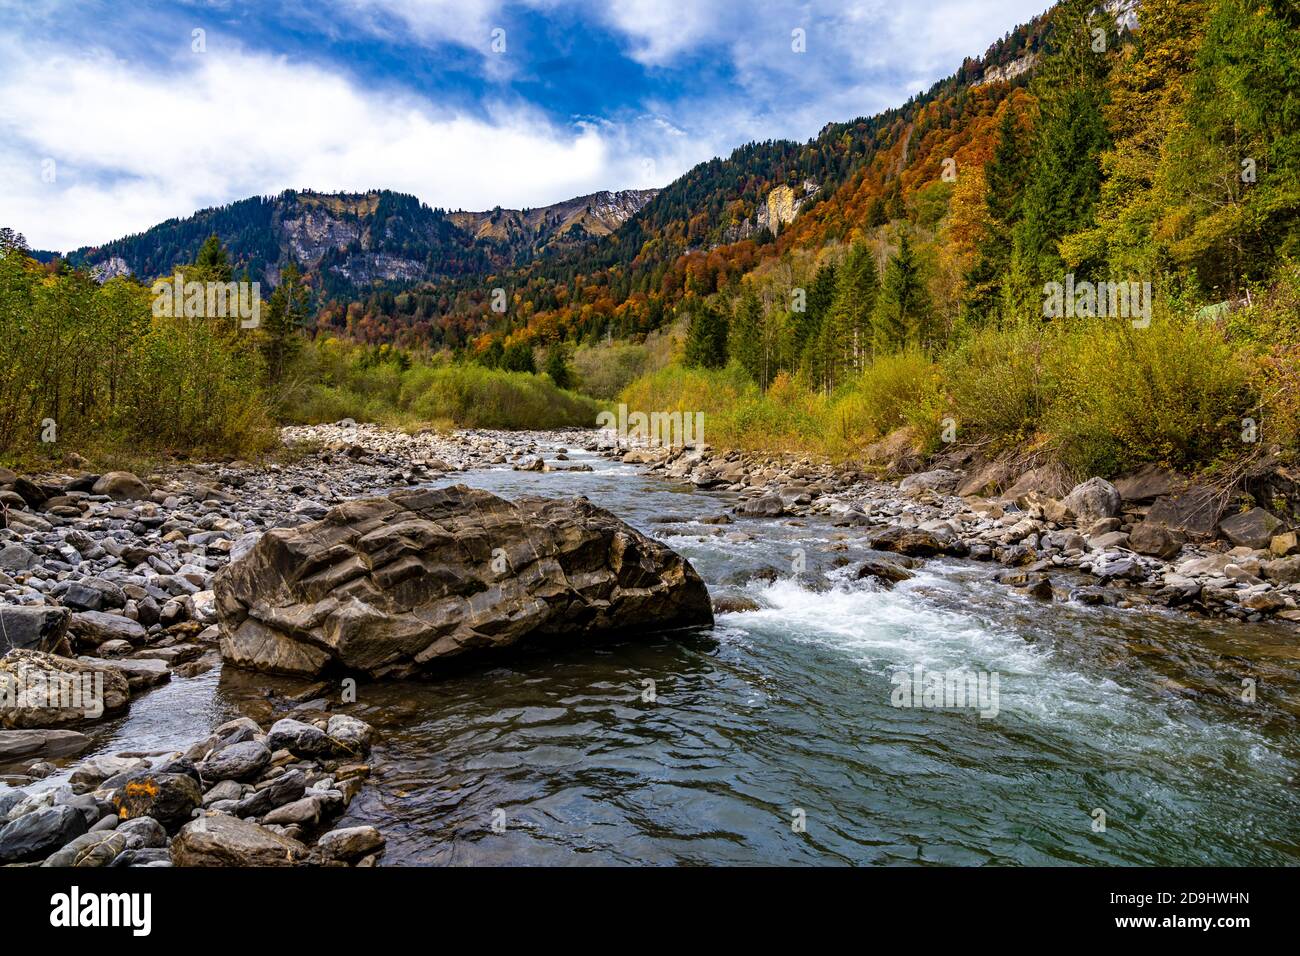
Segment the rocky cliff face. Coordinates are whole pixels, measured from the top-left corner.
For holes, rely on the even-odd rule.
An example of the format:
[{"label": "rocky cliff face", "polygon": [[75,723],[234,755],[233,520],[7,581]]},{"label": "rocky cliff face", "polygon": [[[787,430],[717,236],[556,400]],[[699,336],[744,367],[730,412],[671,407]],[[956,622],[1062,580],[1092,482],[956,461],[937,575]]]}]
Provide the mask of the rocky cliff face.
[{"label": "rocky cliff face", "polygon": [[752,216],[728,228],[724,233],[724,242],[729,243],[751,238],[766,229],[770,230],[773,236],[778,235],[782,225],[792,222],[806,201],[820,189],[819,184],[806,180],[796,188],[784,184],[774,187],[757,207]]}]

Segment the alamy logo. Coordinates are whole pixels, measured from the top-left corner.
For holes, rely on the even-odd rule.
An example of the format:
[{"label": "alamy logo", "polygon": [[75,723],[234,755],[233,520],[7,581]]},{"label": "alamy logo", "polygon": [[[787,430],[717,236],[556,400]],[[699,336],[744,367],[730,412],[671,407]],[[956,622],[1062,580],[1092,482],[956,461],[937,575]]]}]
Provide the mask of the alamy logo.
[{"label": "alamy logo", "polygon": [[1064,283],[1052,281],[1044,285],[1043,316],[1047,318],[1106,317],[1130,318],[1134,328],[1145,328],[1150,325],[1152,293],[1150,282],[1076,282],[1073,272],[1064,276]]},{"label": "alamy logo", "polygon": [[50,926],[62,928],[93,927],[130,927],[137,938],[151,934],[151,893],[81,893],[78,886],[73,885],[69,893],[58,893],[51,897]]},{"label": "alamy logo", "polygon": [[641,442],[656,446],[678,449],[693,444],[702,444],[704,440],[704,413],[662,412],[629,412],[626,404],[619,404],[617,414],[611,411],[600,412],[595,423],[599,429],[614,429],[616,446],[621,446],[630,442]]},{"label": "alamy logo", "polygon": [[158,279],[151,288],[154,298],[152,310],[155,317],[172,317],[221,319],[239,318],[241,328],[258,328],[260,324],[260,282],[186,282],[178,271],[171,279]]},{"label": "alamy logo", "polygon": [[995,718],[999,711],[999,673],[964,670],[938,671],[927,671],[919,664],[915,664],[911,671],[903,670],[896,671],[891,678],[894,688],[891,694],[891,706],[898,708],[952,709],[976,709],[982,718]]},{"label": "alamy logo", "polygon": [[103,671],[73,673],[32,669],[21,672],[21,676],[0,673],[0,710],[29,709],[60,711],[79,711],[88,719],[97,719],[104,714],[104,675]]}]

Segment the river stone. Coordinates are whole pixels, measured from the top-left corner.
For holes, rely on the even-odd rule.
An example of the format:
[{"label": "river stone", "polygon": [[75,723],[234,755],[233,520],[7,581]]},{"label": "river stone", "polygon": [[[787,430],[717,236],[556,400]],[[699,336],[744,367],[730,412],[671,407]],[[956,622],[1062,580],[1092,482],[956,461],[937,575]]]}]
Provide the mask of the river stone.
[{"label": "river stone", "polygon": [[373,728],[368,724],[356,718],[342,714],[335,714],[329,718],[326,731],[333,747],[333,756],[361,756],[369,752],[373,737]]},{"label": "river stone", "polygon": [[77,837],[46,859],[42,865],[46,867],[101,867],[111,865],[116,858],[127,849],[128,836],[115,830],[89,832]]},{"label": "river stone", "polygon": [[132,473],[124,471],[117,471],[104,474],[95,483],[92,490],[95,495],[106,495],[115,500],[129,500],[133,499],[146,500],[150,498],[151,490],[148,485]]},{"label": "river stone", "polygon": [[1295,584],[1300,583],[1300,555],[1265,562],[1262,567],[1262,571],[1265,578],[1278,584]]},{"label": "river stone", "polygon": [[1193,538],[1203,538],[1213,535],[1217,527],[1223,506],[1222,498],[1216,490],[1207,486],[1192,485],[1177,493],[1157,499],[1151,507],[1147,517],[1148,521],[1166,526],[1172,530],[1183,532]]},{"label": "river stone", "polygon": [[184,827],[171,843],[171,859],[176,866],[292,866],[305,861],[308,849],[300,842],[276,833],[253,822],[226,815],[214,814],[197,819]]},{"label": "river stone", "polygon": [[94,720],[125,709],[130,702],[127,680],[118,672],[77,660],[31,650],[16,650],[0,659],[0,725],[9,728],[43,728],[62,727]]},{"label": "river stone", "polygon": [[87,750],[92,742],[90,738],[76,731],[48,729],[23,729],[19,730],[0,730],[0,765],[26,756],[45,758],[71,756]]},{"label": "river stone", "polygon": [[906,476],[899,483],[899,489],[904,492],[923,491],[928,490],[946,494],[953,491],[963,476],[961,472],[941,468]]},{"label": "river stone", "polygon": [[410,675],[444,657],[550,639],[618,637],[713,624],[708,592],[690,562],[584,499],[521,498],[513,503],[483,491],[457,486],[440,489],[399,490],[386,497],[355,500],[335,508],[322,521],[268,531],[244,558],[227,565],[215,577],[223,659],[238,666],[315,675],[331,664],[377,677]]},{"label": "river stone", "polygon": [[329,756],[333,750],[333,746],[326,732],[315,726],[292,718],[284,718],[273,724],[268,733],[266,745],[272,750],[284,749],[298,757],[322,757]]},{"label": "river stone", "polygon": [[83,656],[77,660],[107,669],[116,671],[126,678],[131,691],[136,692],[170,681],[172,673],[164,661],[153,659],[106,659]]},{"label": "river stone", "polygon": [[384,847],[386,841],[383,835],[374,826],[364,825],[333,830],[322,835],[317,842],[317,847],[327,859],[331,859],[352,862]]},{"label": "river stone", "polygon": [[127,849],[154,849],[167,847],[167,833],[163,826],[156,820],[151,817],[146,816],[121,821],[114,832],[123,835],[127,841]]},{"label": "river stone", "polygon": [[68,629],[85,645],[98,646],[112,640],[124,640],[136,646],[147,640],[147,631],[139,623],[121,615],[95,611],[83,611],[72,615]]},{"label": "river stone", "polygon": [[1137,553],[1159,557],[1163,560],[1170,560],[1178,555],[1185,541],[1185,536],[1180,532],[1170,529],[1163,525],[1146,520],[1137,524],[1130,535],[1129,546]]},{"label": "river stone", "polygon": [[19,571],[28,570],[39,565],[40,560],[31,550],[17,543],[8,543],[0,548],[0,570],[13,571]]},{"label": "river stone", "polygon": [[224,781],[246,781],[255,778],[271,761],[271,752],[264,744],[254,741],[247,741],[232,744],[212,754],[197,766],[203,780]]},{"label": "river stone", "polygon": [[1219,526],[1220,531],[1236,546],[1257,549],[1268,548],[1274,535],[1283,527],[1283,522],[1263,508],[1256,507],[1245,512],[1236,514],[1222,520]]},{"label": "river stone", "polygon": [[1063,505],[1073,514],[1079,527],[1086,528],[1101,519],[1116,517],[1120,514],[1122,504],[1120,494],[1111,483],[1099,477],[1094,477],[1075,486],[1062,501]]},{"label": "river stone", "polygon": [[152,817],[170,831],[189,820],[202,801],[202,792],[193,777],[183,773],[158,773],[151,770],[144,770],[131,775],[114,795],[113,802],[122,821],[144,816]]},{"label": "river stone", "polygon": [[47,652],[59,644],[67,630],[71,612],[67,608],[52,606],[28,606],[0,605],[0,657],[12,649],[32,649]]},{"label": "river stone", "polygon": [[297,825],[307,828],[313,827],[320,821],[322,806],[321,796],[308,795],[271,810],[264,816],[262,822],[277,825]]},{"label": "river stone", "polygon": [[896,553],[914,557],[930,557],[944,553],[948,546],[934,533],[922,530],[894,527],[881,532],[871,539],[870,546],[876,550]]},{"label": "river stone", "polygon": [[292,770],[278,776],[235,804],[230,812],[239,817],[261,817],[278,807],[302,798],[306,790],[306,775],[300,770]]},{"label": "river stone", "polygon": [[76,807],[65,805],[44,807],[25,814],[0,829],[0,864],[31,861],[43,858],[87,831],[85,816]]},{"label": "river stone", "polygon": [[910,579],[915,576],[909,571],[891,561],[875,558],[868,558],[852,573],[855,579],[874,578],[886,587],[891,587],[896,583]]}]

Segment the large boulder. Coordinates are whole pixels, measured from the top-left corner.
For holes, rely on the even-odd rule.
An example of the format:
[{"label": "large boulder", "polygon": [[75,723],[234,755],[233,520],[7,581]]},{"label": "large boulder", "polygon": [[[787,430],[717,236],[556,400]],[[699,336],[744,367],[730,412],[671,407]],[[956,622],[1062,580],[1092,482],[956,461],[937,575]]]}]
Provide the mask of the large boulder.
[{"label": "large boulder", "polygon": [[135,499],[146,500],[150,498],[151,490],[148,485],[132,473],[123,471],[113,471],[105,474],[98,479],[93,487],[93,493],[99,495],[105,495],[115,500],[130,500]]},{"label": "large boulder", "polygon": [[1209,537],[1215,533],[1224,504],[1223,496],[1213,488],[1201,485],[1191,485],[1172,494],[1158,498],[1148,511],[1147,521],[1185,534],[1192,539]]},{"label": "large boulder", "polygon": [[37,606],[0,605],[0,656],[14,649],[32,649],[42,651],[52,650],[59,644],[67,630],[70,614],[67,608],[47,605]]},{"label": "large boulder", "polygon": [[402,490],[385,497],[346,502],[316,522],[268,531],[244,557],[219,571],[215,583],[223,659],[230,663],[259,670],[314,675],[334,666],[378,677],[407,676],[445,657],[573,636],[596,638],[712,625],[713,617],[707,589],[688,561],[582,498],[561,500],[529,497],[510,502],[480,490],[457,486],[440,489]]},{"label": "large boulder", "polygon": [[1121,512],[1122,503],[1120,494],[1111,483],[1099,477],[1094,477],[1075,486],[1063,500],[1062,504],[1073,514],[1079,527],[1085,528],[1099,520],[1118,516]]},{"label": "large boulder", "polygon": [[1186,484],[1184,480],[1177,472],[1154,464],[1146,464],[1116,479],[1114,484],[1124,502],[1148,502],[1160,497],[1173,494]]},{"label": "large boulder", "polygon": [[113,803],[121,821],[147,816],[151,817],[168,830],[176,829],[190,819],[193,813],[202,804],[202,791],[194,777],[186,773],[155,772],[148,769],[132,773],[114,794]]},{"label": "large boulder", "polygon": [[22,815],[0,828],[0,864],[26,862],[43,859],[87,831],[85,816],[76,807],[65,805],[43,807]]},{"label": "large boulder", "polygon": [[1223,535],[1231,541],[1233,545],[1261,549],[1268,548],[1274,535],[1283,528],[1283,522],[1278,518],[1263,508],[1255,507],[1247,511],[1235,514],[1222,520],[1219,527]]},{"label": "large boulder", "polygon": [[96,720],[124,709],[129,705],[129,688],[126,678],[119,672],[82,661],[31,650],[15,650],[0,660],[0,726],[8,728],[42,728],[63,727]]},{"label": "large boulder", "polygon": [[246,820],[224,815],[209,815],[195,820],[184,827],[172,842],[170,850],[173,863],[177,866],[208,866],[231,867],[266,866],[291,866],[305,862],[309,852],[302,843]]}]

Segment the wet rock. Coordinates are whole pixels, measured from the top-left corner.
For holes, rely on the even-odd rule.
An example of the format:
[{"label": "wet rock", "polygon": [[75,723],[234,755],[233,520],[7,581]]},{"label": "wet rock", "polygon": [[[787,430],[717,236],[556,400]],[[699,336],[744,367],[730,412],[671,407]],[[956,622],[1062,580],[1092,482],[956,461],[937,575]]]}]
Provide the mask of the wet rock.
[{"label": "wet rock", "polygon": [[336,829],[323,834],[317,842],[317,847],[325,858],[347,862],[354,862],[385,847],[385,838],[375,827],[366,825]]},{"label": "wet rock", "polygon": [[25,862],[42,859],[80,835],[86,833],[87,825],[83,814],[70,805],[44,807],[22,815],[0,829],[0,864]]},{"label": "wet rock", "polygon": [[333,752],[333,746],[325,731],[313,725],[290,718],[285,718],[278,721],[271,727],[267,737],[267,746],[273,750],[284,749],[298,757],[327,757]]},{"label": "wet rock", "polygon": [[272,810],[263,817],[262,823],[285,826],[296,825],[305,828],[313,828],[320,821],[322,812],[322,802],[320,796],[308,795]]},{"label": "wet rock", "polygon": [[779,517],[787,512],[785,504],[779,495],[766,495],[761,497],[746,501],[737,506],[735,510],[736,514],[746,517],[765,518]]},{"label": "wet rock", "polygon": [[895,527],[878,534],[871,539],[870,546],[876,550],[896,553],[914,557],[932,557],[945,553],[947,546],[938,536],[931,532],[921,530]]},{"label": "wet rock", "polygon": [[1274,535],[1284,526],[1282,521],[1264,509],[1256,507],[1245,512],[1233,515],[1221,521],[1219,526],[1220,532],[1235,545],[1255,549],[1268,548]]},{"label": "wet rock", "polygon": [[279,807],[301,799],[306,791],[307,776],[300,770],[291,770],[263,784],[259,784],[255,791],[237,802],[231,809],[232,814],[241,817],[262,817]]},{"label": "wet rock", "polygon": [[436,660],[470,651],[486,651],[549,636],[623,636],[713,623],[707,590],[688,561],[583,499],[556,500],[528,497],[512,503],[483,491],[457,487],[408,491],[345,503],[320,522],[267,532],[249,554],[219,571],[215,583],[224,659],[239,666],[315,675],[331,663],[375,676],[409,676]]},{"label": "wet rock", "polygon": [[88,868],[108,866],[122,853],[127,849],[127,836],[114,830],[89,832],[77,837],[47,858],[42,865],[46,867],[65,867]]},{"label": "wet rock", "polygon": [[335,714],[329,718],[326,731],[332,745],[332,755],[337,756],[362,756],[368,753],[371,747],[374,731],[369,724],[345,714]]},{"label": "wet rock", "polygon": [[208,815],[195,820],[184,827],[171,843],[171,858],[175,866],[211,866],[234,867],[261,866],[293,866],[305,862],[309,851],[301,842],[281,835],[250,821],[227,815]]},{"label": "wet rock", "polygon": [[913,578],[915,574],[892,561],[876,558],[868,558],[853,571],[853,578],[860,580],[866,578],[872,578],[880,582],[887,587],[891,587],[895,584]]},{"label": "wet rock", "polygon": [[0,765],[28,757],[54,758],[72,756],[88,749],[93,741],[85,735],[71,730],[39,729],[22,729],[18,730],[0,730]]},{"label": "wet rock", "polygon": [[272,757],[270,749],[264,744],[252,740],[229,745],[213,753],[196,766],[203,780],[213,780],[246,781],[255,778],[270,764]]},{"label": "wet rock", "polygon": [[70,614],[69,609],[52,606],[17,606],[0,604],[0,657],[12,649],[31,649],[41,651],[52,651],[63,638],[67,630]]},{"label": "wet rock", "polygon": [[152,817],[169,831],[189,820],[202,801],[202,792],[194,778],[184,773],[157,773],[150,769],[131,774],[114,796],[113,803],[122,821],[144,816]]},{"label": "wet rock", "polygon": [[714,614],[741,613],[746,613],[760,610],[762,605],[750,598],[741,596],[714,596],[713,601]]}]

